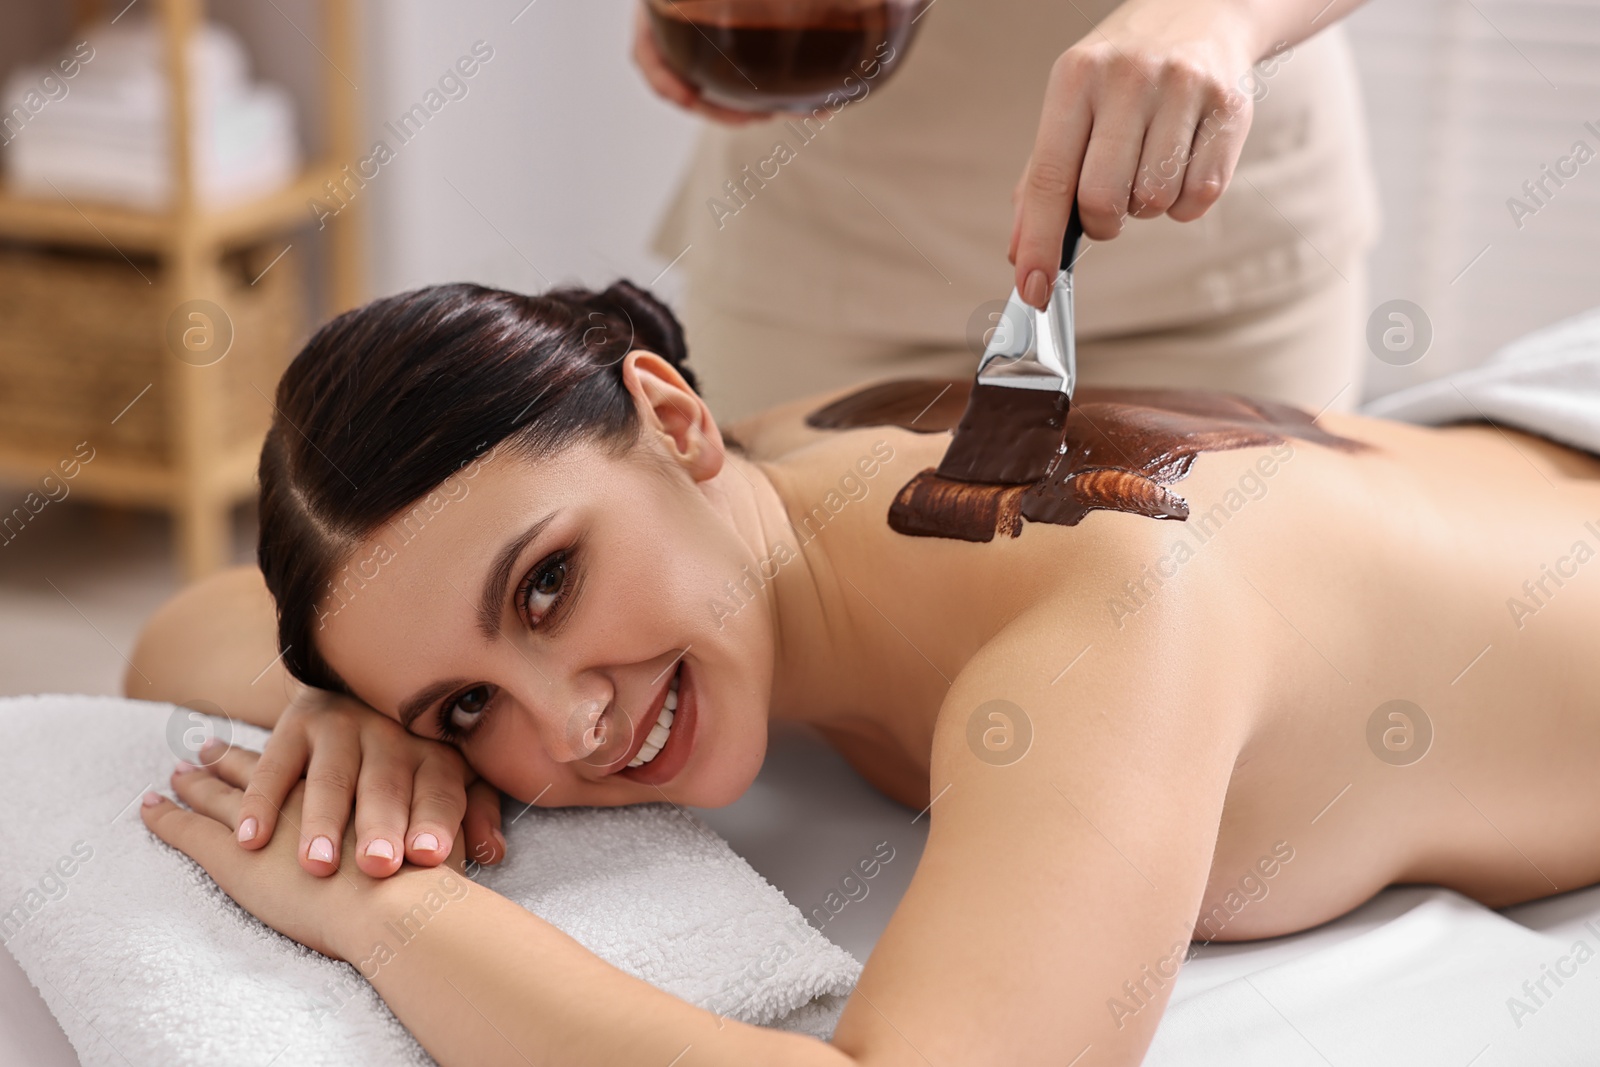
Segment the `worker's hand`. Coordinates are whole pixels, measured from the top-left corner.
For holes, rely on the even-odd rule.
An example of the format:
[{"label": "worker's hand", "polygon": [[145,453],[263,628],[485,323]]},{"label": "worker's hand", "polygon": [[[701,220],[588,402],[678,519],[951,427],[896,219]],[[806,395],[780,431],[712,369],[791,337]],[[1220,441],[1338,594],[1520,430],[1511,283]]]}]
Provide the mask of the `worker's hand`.
[{"label": "worker's hand", "polygon": [[658,49],[649,21],[649,16],[644,3],[640,2],[635,8],[633,59],[651,88],[661,97],[683,108],[730,125],[742,125],[771,117],[770,113],[730,109],[705,101],[697,87],[686,82],[669,67]]},{"label": "worker's hand", "polygon": [[1249,69],[1261,58],[1257,31],[1233,5],[1191,0],[1128,0],[1056,60],[1050,72],[1034,149],[1013,194],[1014,224],[1009,253],[1019,294],[1034,307],[1043,307],[1060,264],[1062,243],[1071,204],[1076,197],[1086,236],[1100,241],[1117,237],[1127,217],[1152,218],[1165,213],[1182,222],[1200,218],[1228,186],[1253,115]]},{"label": "worker's hand", "polygon": [[[438,865],[450,854],[459,831],[465,830],[467,857],[483,864],[497,863],[505,854],[498,791],[474,773],[454,747],[410,733],[392,719],[351,697],[309,688],[282,712],[258,762],[252,764],[239,813],[240,846],[253,850],[265,847],[274,835],[287,796],[305,776],[305,798],[302,816],[285,830],[298,836],[297,853],[301,867],[315,875],[328,875],[339,868],[346,827],[354,807],[356,865],[367,874],[381,879],[395,873],[405,860],[424,866]],[[224,753],[208,747],[200,756],[208,767]]]}]

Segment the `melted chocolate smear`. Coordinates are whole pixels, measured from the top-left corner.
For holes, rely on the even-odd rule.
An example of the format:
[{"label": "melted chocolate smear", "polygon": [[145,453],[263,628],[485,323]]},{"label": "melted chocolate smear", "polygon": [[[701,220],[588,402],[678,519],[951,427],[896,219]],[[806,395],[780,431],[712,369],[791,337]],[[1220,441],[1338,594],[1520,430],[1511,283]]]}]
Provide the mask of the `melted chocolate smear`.
[{"label": "melted chocolate smear", "polygon": [[[949,450],[939,468],[922,471],[899,491],[889,511],[889,523],[898,533],[984,542],[999,534],[1019,536],[1023,519],[1071,526],[1081,521],[1090,510],[1101,509],[1182,521],[1190,514],[1185,500],[1165,488],[1186,476],[1199,453],[1274,445],[1292,437],[1343,451],[1365,450],[1367,445],[1323,431],[1306,412],[1289,405],[1223,393],[1183,390],[1081,388],[1071,406],[1059,447],[1038,445],[1046,451],[1044,472],[1025,487],[948,478]],[[816,428],[843,429],[886,424],[917,432],[939,432],[960,425],[956,443],[968,436],[973,413],[986,411],[994,421],[981,424],[972,442],[990,441],[999,453],[1010,447],[1002,407],[965,403],[973,383],[963,379],[907,379],[881,383],[845,397],[807,415],[806,423]],[[1023,391],[981,385],[1011,394]]]},{"label": "melted chocolate smear", "polygon": [[967,405],[937,472],[943,478],[969,482],[1014,485],[1032,484],[1046,475],[1063,444],[1071,399],[1060,391],[977,384],[971,391]]}]

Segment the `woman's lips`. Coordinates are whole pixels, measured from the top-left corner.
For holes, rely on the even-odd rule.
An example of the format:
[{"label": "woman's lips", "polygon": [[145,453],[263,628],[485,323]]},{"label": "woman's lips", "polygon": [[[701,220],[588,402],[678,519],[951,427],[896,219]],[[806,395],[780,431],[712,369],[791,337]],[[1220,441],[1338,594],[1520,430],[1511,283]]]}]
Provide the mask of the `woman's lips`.
[{"label": "woman's lips", "polygon": [[608,776],[618,773],[627,767],[628,763],[637,755],[660,716],[674,676],[681,664],[681,659],[679,664],[675,664],[673,670],[668,672],[659,692],[634,726],[628,746],[621,755],[603,768],[604,774]]},{"label": "woman's lips", "polygon": [[642,784],[661,785],[675,778],[686,763],[692,750],[698,715],[698,701],[689,665],[686,659],[677,667],[679,681],[677,706],[666,744],[652,761],[637,767],[627,767],[660,715],[665,699],[665,690],[656,703],[648,724],[639,732],[624,761],[624,767],[617,774]]}]

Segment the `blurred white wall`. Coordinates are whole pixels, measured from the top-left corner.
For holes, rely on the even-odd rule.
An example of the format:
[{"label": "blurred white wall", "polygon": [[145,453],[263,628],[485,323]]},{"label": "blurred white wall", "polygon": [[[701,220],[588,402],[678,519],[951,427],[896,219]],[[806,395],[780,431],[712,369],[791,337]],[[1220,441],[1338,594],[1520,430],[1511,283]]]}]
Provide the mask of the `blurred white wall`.
[{"label": "blurred white wall", "polygon": [[[474,0],[442,4],[404,0],[368,6],[372,68],[363,95],[369,129],[396,147],[396,158],[373,183],[373,283],[377,293],[445,280],[469,280],[532,291],[563,282],[602,284],[622,274],[648,283],[664,265],[646,251],[648,238],[689,149],[697,122],[649,94],[628,58],[632,19],[631,0]],[[448,104],[403,148],[384,126],[412,107],[479,40],[494,52],[468,84],[469,94]]]},{"label": "blurred white wall", "polygon": [[1499,346],[1524,333],[1600,304],[1600,4],[1590,0],[1370,0],[1347,21],[1362,78],[1384,218],[1384,237],[1371,262],[1371,307],[1395,298],[1414,301],[1430,319],[1436,335],[1427,356],[1406,367],[1371,361],[1368,396],[1482,361]]}]

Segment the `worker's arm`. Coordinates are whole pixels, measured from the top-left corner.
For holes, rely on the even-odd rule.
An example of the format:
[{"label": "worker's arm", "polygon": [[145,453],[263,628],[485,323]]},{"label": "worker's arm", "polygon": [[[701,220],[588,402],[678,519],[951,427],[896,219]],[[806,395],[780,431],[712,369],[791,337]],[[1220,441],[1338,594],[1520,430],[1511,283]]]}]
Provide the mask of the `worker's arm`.
[{"label": "worker's arm", "polygon": [[1292,47],[1358,8],[1359,0],[1126,0],[1061,54],[1050,70],[1033,151],[1013,194],[1014,224],[1010,249],[1018,292],[1032,305],[1043,308],[1058,267],[1070,208],[1076,198],[1086,236],[1105,241],[1118,236],[1127,218],[1154,218],[1164,214],[1183,222],[1200,218],[1228,187],[1252,120],[1254,101],[1264,96],[1277,65],[1292,60]]}]

